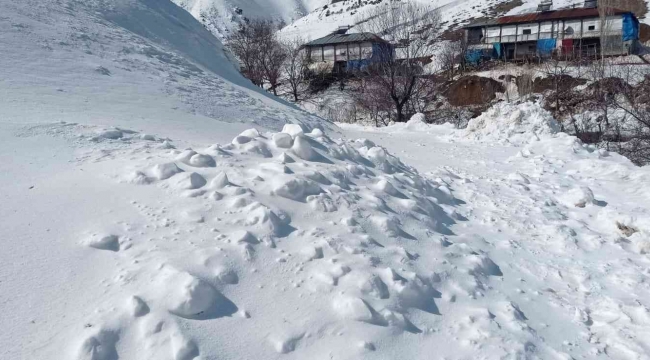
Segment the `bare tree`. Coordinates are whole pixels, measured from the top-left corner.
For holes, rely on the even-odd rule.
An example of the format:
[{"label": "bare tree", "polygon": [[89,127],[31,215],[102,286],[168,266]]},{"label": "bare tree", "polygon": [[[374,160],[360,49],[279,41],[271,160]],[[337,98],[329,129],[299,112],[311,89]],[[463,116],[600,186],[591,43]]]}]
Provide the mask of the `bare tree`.
[{"label": "bare tree", "polygon": [[381,86],[377,86],[377,83],[368,77],[361,77],[358,82],[358,85],[355,91],[351,93],[358,108],[378,127],[381,125],[385,126],[389,124],[392,107],[389,95],[385,92],[386,88]]},{"label": "bare tree", "polygon": [[[615,96],[612,97],[612,105],[614,109],[622,111],[624,115],[621,119],[615,119],[614,134],[615,150],[624,155],[638,165],[645,165],[650,163],[650,78],[645,74],[643,69],[630,65],[623,65],[616,68],[616,75],[621,81],[616,82]],[[635,86],[629,84],[635,80],[641,78],[645,79]]]},{"label": "bare tree", "polygon": [[279,83],[282,71],[282,67],[286,56],[284,48],[277,39],[276,34],[276,27],[272,21],[256,21],[251,24],[254,29],[255,36],[259,44],[258,62],[263,74],[265,80],[269,83],[271,92],[277,96],[277,87]]},{"label": "bare tree", "polygon": [[556,56],[548,59],[542,63],[541,71],[546,77],[552,81],[553,93],[546,99],[552,106],[552,112],[555,118],[560,121],[562,129],[564,129],[564,124],[561,120],[568,112],[572,111],[574,106],[569,105],[575,104],[577,100],[573,92],[573,88],[578,84],[578,80],[581,76],[582,67],[576,66],[573,62],[559,58]]},{"label": "bare tree", "polygon": [[452,80],[455,74],[455,72],[457,65],[460,69],[461,61],[461,57],[463,52],[462,45],[461,41],[448,41],[443,44],[441,50],[438,55],[438,59],[442,67],[442,70],[447,73],[449,80]]},{"label": "bare tree", "polygon": [[263,86],[266,80],[269,84],[272,92],[277,96],[277,87],[279,83],[282,70],[283,63],[286,56],[284,48],[277,39],[275,33],[276,27],[272,21],[258,20],[254,20],[240,25],[239,29],[232,34],[228,39],[228,44],[231,50],[243,65],[242,73],[256,85]]},{"label": "bare tree", "polygon": [[418,101],[423,100],[413,98],[414,94],[419,94],[426,81],[423,77],[423,68],[422,61],[432,56],[433,45],[437,42],[436,36],[440,26],[440,18],[439,13],[424,6],[413,2],[390,2],[383,6],[378,6],[368,12],[365,19],[358,21],[360,29],[365,32],[370,32],[381,36],[392,45],[373,49],[374,63],[365,70],[369,82],[369,88],[387,96],[380,101],[389,101],[393,104],[391,110],[397,123],[406,121],[405,110],[409,101]]},{"label": "bare tree", "polygon": [[282,42],[286,58],[283,64],[283,70],[287,85],[288,85],[294,101],[295,102],[299,101],[299,93],[304,83],[307,70],[307,59],[306,52],[302,47],[304,41],[300,38],[295,38],[290,40],[286,40]]},{"label": "bare tree", "polygon": [[227,38],[227,45],[240,62],[241,64],[241,71],[244,76],[250,80],[257,86],[263,86],[263,73],[260,68],[259,63],[259,51],[260,45],[254,26],[247,24],[240,24],[240,27]]},{"label": "bare tree", "polygon": [[604,57],[599,61],[593,61],[589,66],[587,70],[593,82],[591,87],[592,91],[590,95],[590,100],[592,103],[592,107],[600,113],[599,122],[604,122],[606,128],[609,126],[609,115],[611,108],[614,94],[617,86],[614,84],[611,76],[612,66]]},{"label": "bare tree", "polygon": [[600,45],[600,50],[601,60],[604,64],[605,59],[605,55],[610,53],[614,45],[614,41],[612,41],[612,22],[611,18],[613,14],[613,0],[598,0],[599,25]]}]

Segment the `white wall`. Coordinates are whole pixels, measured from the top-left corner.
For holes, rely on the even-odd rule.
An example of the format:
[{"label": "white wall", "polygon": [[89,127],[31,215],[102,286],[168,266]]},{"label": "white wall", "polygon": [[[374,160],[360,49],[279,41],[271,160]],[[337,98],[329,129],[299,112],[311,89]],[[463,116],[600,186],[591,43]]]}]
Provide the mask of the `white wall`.
[{"label": "white wall", "polygon": [[350,59],[359,59],[360,50],[359,49],[359,45],[356,43],[352,43],[354,44],[349,44],[349,55]]},{"label": "white wall", "polygon": [[[580,38],[581,33],[583,37],[599,37],[601,32],[600,26],[601,26],[599,17],[592,18],[568,20],[546,21],[539,23],[528,23],[516,25],[493,26],[487,28],[486,35],[489,43],[499,42],[498,38],[500,33],[502,42],[507,43],[514,42],[514,35],[518,34],[518,41],[534,41],[539,38],[576,39]],[[608,34],[613,35],[622,33],[623,21],[623,17],[619,15],[608,17],[607,22]],[[574,31],[570,34],[566,32],[570,27]],[[524,34],[524,30],[530,30],[530,34]],[[593,30],[589,30],[589,26],[593,26]]]},{"label": "white wall", "polygon": [[516,26],[514,25],[507,25],[502,27],[502,35],[515,35],[516,31]]},{"label": "white wall", "polygon": [[326,45],[328,46],[324,46],[324,60],[327,61],[334,61],[334,47],[331,45]]},{"label": "white wall", "polygon": [[[563,30],[564,38],[579,38],[581,33],[581,21],[579,20],[569,20],[564,22],[564,26]],[[569,29],[571,29],[574,31],[571,33],[569,33]]]},{"label": "white wall", "polygon": [[487,37],[498,37],[500,34],[500,27],[496,26],[498,27],[488,27],[487,30]]},{"label": "white wall", "polygon": [[310,60],[315,62],[319,62],[322,61],[322,48],[320,47],[311,47],[310,50]]},{"label": "white wall", "polygon": [[336,47],[336,60],[339,61],[347,61],[347,48],[348,44],[337,44]]},{"label": "white wall", "polygon": [[608,27],[608,32],[617,34],[620,33],[622,34],[623,24],[623,19],[622,15],[618,16],[612,16],[607,18],[606,26]]},{"label": "white wall", "polygon": [[368,42],[361,44],[361,50],[362,58],[367,59],[371,57],[372,57],[372,43]]},{"label": "white wall", "polygon": [[518,27],[518,31],[517,29],[518,34],[523,34],[524,32],[524,30],[531,30],[531,34],[536,34],[538,31],[538,23],[531,23],[527,24],[520,24]]}]

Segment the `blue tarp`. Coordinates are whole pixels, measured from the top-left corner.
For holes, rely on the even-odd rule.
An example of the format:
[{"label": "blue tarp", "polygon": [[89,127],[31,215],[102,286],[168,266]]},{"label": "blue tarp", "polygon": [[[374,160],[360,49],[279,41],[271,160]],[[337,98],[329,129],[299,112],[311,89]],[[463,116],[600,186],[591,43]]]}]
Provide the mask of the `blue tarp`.
[{"label": "blue tarp", "polygon": [[480,49],[468,49],[466,53],[465,58],[467,62],[474,65],[478,64],[482,56],[482,50]]},{"label": "blue tarp", "polygon": [[394,56],[394,50],[391,45],[382,43],[373,43],[372,48],[373,53],[371,59],[369,60],[373,63],[390,61]]},{"label": "blue tarp", "polygon": [[498,59],[502,58],[503,51],[503,47],[501,43],[497,42],[496,41],[493,45],[493,53],[492,57]]},{"label": "blue tarp", "polygon": [[368,59],[364,59],[362,60],[351,60],[347,61],[346,66],[346,71],[354,71],[365,70],[368,66],[370,64],[370,60]]},{"label": "blue tarp", "polygon": [[635,16],[631,13],[624,13],[623,16],[623,41],[633,40],[637,40],[639,37],[639,23]]},{"label": "blue tarp", "polygon": [[387,44],[380,43],[376,43],[372,45],[372,54],[370,58],[358,60],[348,60],[346,64],[346,71],[350,71],[357,70],[355,71],[363,70],[367,69],[368,66],[374,63],[378,63],[388,61],[394,56],[394,51],[391,45]]},{"label": "blue tarp", "polygon": [[537,51],[540,57],[541,56],[550,56],[555,48],[556,48],[556,39],[552,38],[550,39],[541,39],[537,40]]}]

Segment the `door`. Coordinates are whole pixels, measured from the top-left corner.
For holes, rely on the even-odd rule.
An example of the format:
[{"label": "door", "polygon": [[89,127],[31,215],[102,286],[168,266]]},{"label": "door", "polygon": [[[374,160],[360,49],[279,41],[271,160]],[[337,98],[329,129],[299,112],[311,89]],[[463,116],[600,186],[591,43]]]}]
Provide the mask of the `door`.
[{"label": "door", "polygon": [[573,51],[573,39],[563,39],[562,42],[562,52],[564,55],[568,55],[572,53]]}]

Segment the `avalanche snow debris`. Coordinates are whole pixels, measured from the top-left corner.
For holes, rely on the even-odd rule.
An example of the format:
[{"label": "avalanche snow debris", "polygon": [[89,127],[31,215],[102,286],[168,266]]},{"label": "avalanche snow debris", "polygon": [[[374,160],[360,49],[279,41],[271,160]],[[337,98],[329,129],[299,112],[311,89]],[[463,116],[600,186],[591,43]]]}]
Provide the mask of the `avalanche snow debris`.
[{"label": "avalanche snow debris", "polygon": [[292,136],[286,133],[275,133],[273,136],[273,140],[275,145],[279,148],[289,148],[293,145],[293,141]]},{"label": "avalanche snow debris", "polygon": [[173,162],[158,164],[151,167],[151,171],[152,176],[158,180],[166,180],[174,175],[183,171]]},{"label": "avalanche snow debris", "polygon": [[119,236],[110,234],[106,235],[100,235],[94,234],[88,239],[87,244],[90,247],[103,250],[118,251],[120,250]]},{"label": "avalanche snow debris", "polygon": [[290,134],[289,135],[294,138],[302,136],[304,133],[304,131],[301,125],[297,124],[286,124],[283,126],[282,133]]},{"label": "avalanche snow debris", "polygon": [[[132,296],[127,310],[132,316],[146,318],[158,313],[161,306],[175,316],[192,319],[214,319],[236,313],[245,298],[256,297],[252,289],[265,284],[271,300],[290,303],[305,296],[323,298],[315,306],[322,311],[333,311],[343,320],[354,320],[370,326],[391,327],[396,331],[419,332],[409,318],[417,308],[432,314],[439,314],[433,299],[437,293],[425,275],[417,276],[418,269],[408,265],[404,277],[393,271],[417,260],[415,244],[428,239],[453,221],[450,216],[452,209],[435,208],[433,204],[449,202],[453,197],[452,191],[441,191],[438,183],[424,178],[382,148],[369,141],[332,140],[320,133],[300,134],[294,126],[287,130],[294,134],[292,151],[298,158],[289,163],[283,148],[276,145],[278,135],[258,136],[251,131],[235,136],[248,138],[244,144],[214,145],[211,149],[222,149],[229,153],[211,166],[195,166],[206,161],[193,161],[199,154],[190,149],[178,152],[150,148],[138,161],[158,186],[151,186],[152,191],[167,192],[166,206],[135,204],[152,223],[138,227],[138,236],[151,240],[134,242],[136,249],[161,252],[160,257],[140,258],[129,266],[140,269],[156,280],[138,288],[143,297]],[[284,329],[269,338],[276,351],[283,353],[295,351],[304,338],[300,329]],[[170,332],[173,355],[183,357],[203,352],[204,343],[195,343],[175,330]],[[252,146],[267,149],[272,156],[261,158],[250,150]],[[264,265],[264,272],[239,273],[238,269]],[[297,275],[287,282],[275,277],[290,269]],[[244,299],[238,295],[231,301],[230,287],[241,289]],[[195,170],[184,172],[170,160],[181,162]],[[324,326],[318,318],[305,319],[316,327]],[[198,190],[205,185],[210,178],[210,192]],[[152,261],[164,261],[156,271]],[[420,221],[424,213],[434,221]],[[187,192],[177,193],[176,189],[193,191],[190,198]],[[389,275],[378,269],[379,265],[389,270]],[[284,164],[278,163],[277,156],[284,156]],[[403,241],[414,242],[406,250]],[[168,207],[181,209],[170,214]],[[283,310],[271,316],[285,316]],[[322,219],[316,223],[311,220],[316,217]]]},{"label": "avalanche snow debris", "polygon": [[467,128],[465,130],[465,136],[473,140],[509,143],[517,145],[525,144],[538,139],[542,136],[547,136],[559,132],[559,125],[549,112],[545,110],[537,103],[528,102],[521,104],[517,104],[502,102],[492,107],[479,116],[469,121]]}]

